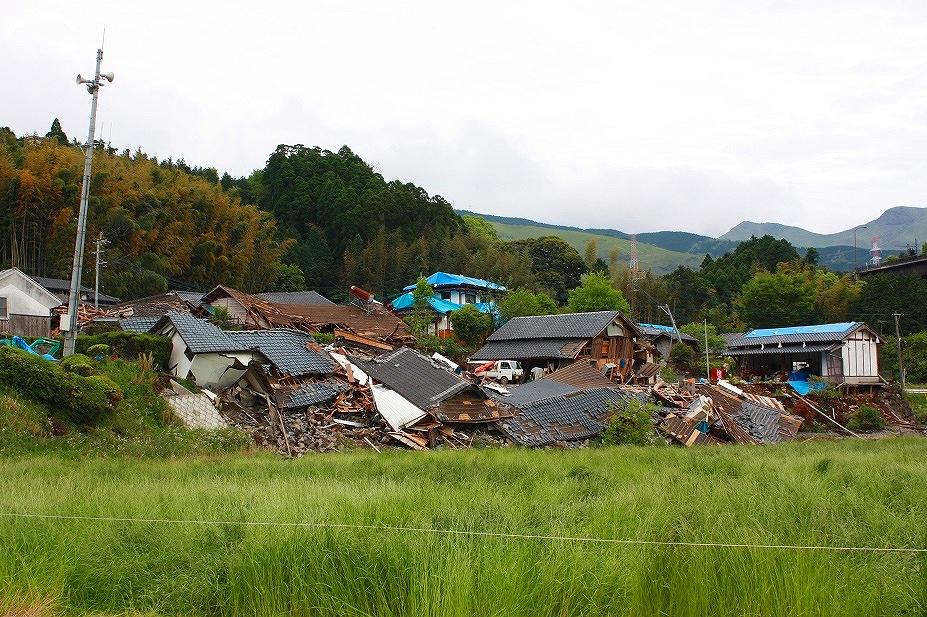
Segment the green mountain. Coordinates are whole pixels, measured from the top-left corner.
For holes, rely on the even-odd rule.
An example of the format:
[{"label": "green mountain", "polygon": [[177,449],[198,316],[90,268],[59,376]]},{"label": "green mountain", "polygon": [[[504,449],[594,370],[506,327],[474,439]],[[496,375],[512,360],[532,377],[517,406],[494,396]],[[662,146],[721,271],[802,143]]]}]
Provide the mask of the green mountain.
[{"label": "green mountain", "polygon": [[[856,241],[859,246],[868,248],[872,238],[877,237],[881,246],[896,249],[927,240],[927,208],[917,207],[895,207],[887,210],[879,217],[857,228]],[[718,239],[740,242],[754,236],[770,235],[788,240],[795,246],[813,246],[818,248],[836,246],[854,246],[854,227],[832,234],[820,234],[797,227],[773,223],[761,223],[746,221],[737,225]]]}]

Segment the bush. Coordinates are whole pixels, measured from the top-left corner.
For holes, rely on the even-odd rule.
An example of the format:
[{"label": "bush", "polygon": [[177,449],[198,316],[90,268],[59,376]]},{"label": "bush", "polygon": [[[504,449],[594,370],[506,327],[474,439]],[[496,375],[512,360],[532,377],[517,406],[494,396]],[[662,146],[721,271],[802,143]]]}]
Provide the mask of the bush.
[{"label": "bush", "polygon": [[139,355],[152,353],[155,365],[161,370],[167,369],[169,361],[172,345],[170,338],[149,334],[143,334],[120,330],[89,336],[78,336],[76,346],[76,352],[89,355],[89,348],[102,344],[108,345],[113,352],[121,357],[133,360],[137,359]]},{"label": "bush", "polygon": [[674,344],[670,353],[670,363],[675,367],[687,371],[691,371],[693,366],[696,361],[696,352],[687,344],[677,342]]},{"label": "bush", "polygon": [[467,304],[462,307],[450,313],[450,321],[455,334],[461,341],[470,346],[474,346],[480,343],[484,337],[491,331],[493,323],[492,318],[489,314],[484,313],[471,304]]},{"label": "bush", "polygon": [[334,338],[333,334],[321,332],[313,333],[312,332],[312,336],[315,341],[321,345],[326,345],[330,344],[334,342]]},{"label": "bush", "polygon": [[101,343],[99,344],[92,345],[86,349],[87,355],[95,359],[104,358],[110,356],[110,346],[106,344]]},{"label": "bush", "polygon": [[872,431],[884,428],[885,422],[879,410],[869,406],[863,406],[847,421],[847,428],[854,430]]},{"label": "bush", "polygon": [[633,399],[624,410],[614,412],[603,434],[602,445],[652,445],[658,443],[659,437],[654,428],[653,419],[654,405],[649,403],[643,403]]},{"label": "bush", "polygon": [[[91,425],[111,411],[122,397],[122,390],[108,377],[97,375],[88,377],[70,372],[60,365],[24,351],[8,347],[0,347],[0,382],[13,389],[23,396],[45,404],[50,408],[59,409],[76,422]],[[80,366],[82,362],[76,360],[72,364]],[[86,358],[83,363],[90,361]]]},{"label": "bush", "polygon": [[92,359],[84,355],[76,353],[63,359],[59,363],[60,367],[67,372],[86,377],[94,374],[95,371]]}]

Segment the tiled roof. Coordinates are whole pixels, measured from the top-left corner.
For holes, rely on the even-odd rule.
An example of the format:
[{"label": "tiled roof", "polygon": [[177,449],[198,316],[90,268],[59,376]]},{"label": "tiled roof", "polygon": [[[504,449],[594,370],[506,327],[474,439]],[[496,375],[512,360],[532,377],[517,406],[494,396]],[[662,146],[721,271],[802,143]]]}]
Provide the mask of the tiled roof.
[{"label": "tiled roof", "polygon": [[172,324],[175,329],[192,353],[207,353],[233,351],[240,351],[242,347],[230,338],[228,334],[207,320],[197,318],[188,313],[171,311],[156,322],[150,331],[161,331],[168,322]]},{"label": "tiled roof", "polygon": [[[576,354],[567,352],[572,350],[589,339],[555,338],[539,338],[541,339],[487,341],[482,347],[471,355],[471,360],[485,360],[508,359],[515,360],[538,359],[561,359],[572,358]],[[565,352],[563,347],[572,343],[577,343]]]},{"label": "tiled roof", "polygon": [[[518,317],[511,319],[490,336],[487,340],[492,341],[547,338],[570,338],[577,339],[594,337],[601,332],[622,313],[616,311],[600,311],[596,312],[572,313],[553,315],[526,317]],[[635,336],[641,332],[638,327],[622,316],[622,321],[633,330]]]},{"label": "tiled roof", "polygon": [[188,292],[171,292],[136,299],[119,304],[116,308],[120,310],[128,308],[132,308],[132,317],[160,317],[174,311],[186,312],[192,305],[181,294],[185,294]]},{"label": "tiled roof", "polygon": [[500,421],[500,425],[503,431],[521,444],[529,446],[541,446],[560,441],[580,440],[597,435],[603,431],[613,409],[623,409],[633,397],[613,388],[593,388],[585,390],[545,399],[523,405],[512,419]]},{"label": "tiled roof", "polygon": [[335,398],[338,393],[348,389],[348,385],[335,382],[322,382],[316,383],[305,384],[294,390],[287,396],[283,404],[283,408],[287,410],[292,410],[328,402]]},{"label": "tiled roof", "polygon": [[781,415],[778,411],[749,402],[744,401],[740,411],[731,414],[732,419],[749,433],[753,437],[762,443],[776,443],[780,441],[779,424]]},{"label": "tiled roof", "polygon": [[197,292],[176,290],[172,290],[170,293],[176,294],[179,298],[188,303],[195,308],[200,305],[203,296],[203,292]]},{"label": "tiled roof", "polygon": [[272,304],[288,316],[296,317],[315,324],[319,327],[326,328],[346,329],[362,336],[373,338],[383,339],[393,336],[403,336],[408,332],[404,322],[394,315],[383,308],[377,307],[371,307],[369,312],[357,306],[351,305],[320,304],[314,305],[288,305]]},{"label": "tiled roof", "polygon": [[730,348],[725,351],[725,355],[733,356],[754,355],[769,355],[789,353],[818,353],[832,350],[836,345],[832,342],[829,343],[804,345],[792,343],[779,347],[778,344],[769,344],[765,348],[755,347]]},{"label": "tiled roof", "polygon": [[122,330],[139,333],[148,333],[154,325],[159,321],[160,317],[155,316],[149,317],[132,317],[119,320],[119,325]]},{"label": "tiled roof", "polygon": [[334,305],[332,301],[313,290],[307,291],[285,292],[266,292],[256,294],[256,297],[269,302],[286,305]]},{"label": "tiled roof", "polygon": [[[59,279],[28,275],[32,280],[36,282],[47,290],[55,293],[59,293],[69,294],[71,282],[67,279]],[[100,300],[109,303],[115,303],[120,299],[100,292],[99,296]],[[91,297],[96,291],[81,284],[79,291]]]},{"label": "tiled roof", "polygon": [[282,373],[295,376],[314,374],[328,375],[334,371],[333,361],[324,351],[309,349],[307,345],[316,346],[311,335],[295,330],[276,329],[272,330],[234,331],[225,333],[234,343],[239,350],[248,350],[257,349],[264,356]]},{"label": "tiled roof", "polygon": [[515,407],[520,407],[525,404],[578,391],[576,387],[566,384],[544,379],[539,379],[520,385],[507,387],[511,394],[505,395],[489,389],[485,390],[490,397],[496,400]]},{"label": "tiled roof", "polygon": [[461,392],[474,387],[471,383],[417,352],[407,347],[402,347],[397,350],[368,361],[355,358],[350,359],[376,381],[384,384],[421,408],[425,410]]},{"label": "tiled roof", "polygon": [[541,378],[539,381],[552,381],[572,386],[576,388],[609,387],[616,385],[613,381],[606,377],[602,371],[594,365],[584,360],[577,360],[577,361],[565,367],[559,369]]}]

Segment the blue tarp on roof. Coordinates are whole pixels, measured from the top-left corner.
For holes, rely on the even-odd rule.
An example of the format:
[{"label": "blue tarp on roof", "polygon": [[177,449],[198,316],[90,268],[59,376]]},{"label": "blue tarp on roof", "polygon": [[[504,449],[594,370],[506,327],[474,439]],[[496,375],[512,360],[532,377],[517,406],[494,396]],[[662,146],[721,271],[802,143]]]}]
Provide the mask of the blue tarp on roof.
[{"label": "blue tarp on roof", "polygon": [[[447,314],[459,309],[465,305],[455,303],[442,299],[436,295],[428,299],[433,310],[440,314]],[[400,311],[410,309],[414,306],[413,294],[410,292],[402,295],[393,300],[391,304],[393,310]],[[473,305],[481,312],[492,314],[496,313],[496,305],[492,302],[474,303]]]},{"label": "blue tarp on roof", "polygon": [[[436,272],[430,276],[425,280],[433,287],[462,286],[478,287],[477,288],[495,291],[506,291],[505,287],[499,284],[483,279],[442,272]],[[415,289],[416,284],[412,284],[405,287],[403,291],[410,291]]]},{"label": "blue tarp on roof", "polygon": [[645,328],[650,328],[670,333],[675,333],[676,329],[671,326],[656,324],[643,323],[639,323],[638,326]]},{"label": "blue tarp on roof", "polygon": [[832,333],[837,334],[846,332],[859,325],[857,322],[844,322],[840,323],[801,326],[777,328],[755,329],[750,331],[744,335],[744,338],[757,338],[777,336],[823,333]]}]

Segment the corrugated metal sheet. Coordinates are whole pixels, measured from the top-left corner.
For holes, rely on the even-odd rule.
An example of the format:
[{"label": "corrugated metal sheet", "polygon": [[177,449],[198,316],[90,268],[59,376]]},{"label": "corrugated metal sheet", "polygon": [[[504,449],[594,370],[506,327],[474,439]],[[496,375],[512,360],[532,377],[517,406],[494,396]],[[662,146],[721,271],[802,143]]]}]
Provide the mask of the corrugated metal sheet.
[{"label": "corrugated metal sheet", "polygon": [[774,344],[767,345],[765,348],[755,347],[728,349],[724,355],[734,356],[755,355],[789,354],[806,353],[817,353],[829,351],[835,348],[833,343],[800,346],[792,344],[788,345],[783,345],[781,348]]}]

